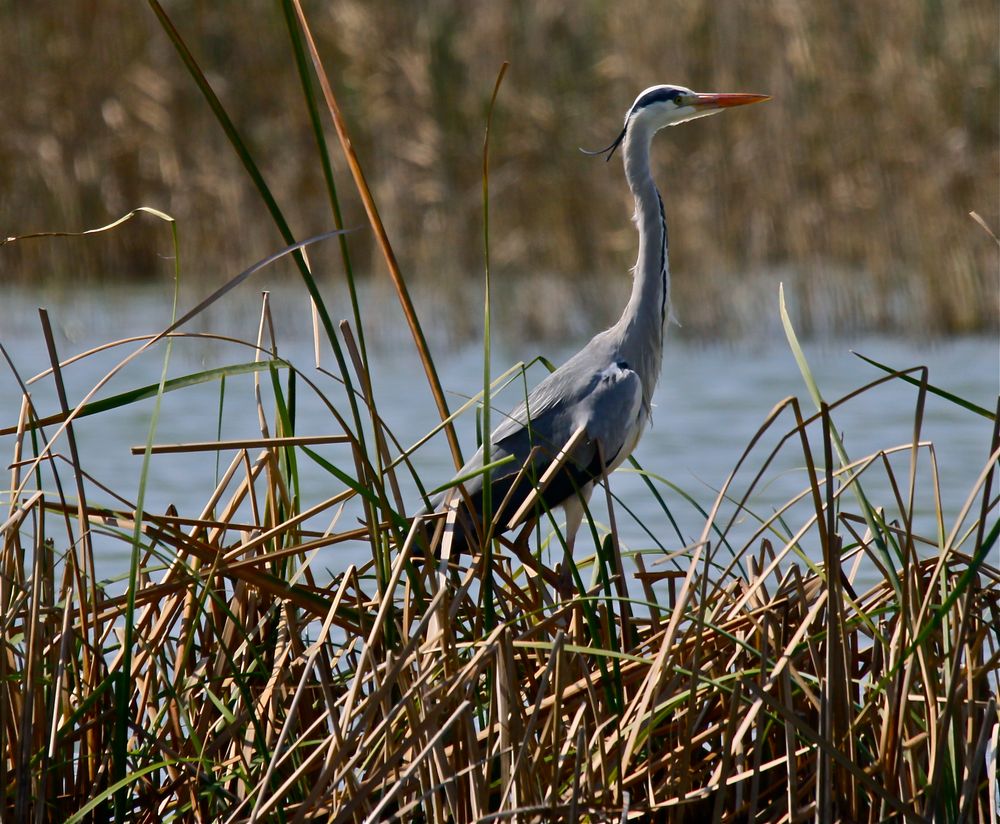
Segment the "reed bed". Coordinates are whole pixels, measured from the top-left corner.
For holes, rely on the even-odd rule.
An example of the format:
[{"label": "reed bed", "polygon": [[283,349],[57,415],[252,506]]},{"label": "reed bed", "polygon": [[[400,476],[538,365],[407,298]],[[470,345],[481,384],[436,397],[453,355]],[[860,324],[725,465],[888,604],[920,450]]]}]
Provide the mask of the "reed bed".
[{"label": "reed bed", "polygon": [[[481,266],[478,149],[490,84],[501,60],[512,62],[497,112],[495,266],[504,277],[543,277],[566,285],[545,300],[562,302],[562,311],[538,312],[534,301],[521,301],[508,321],[532,336],[564,336],[564,318],[578,311],[600,324],[604,300],[573,300],[578,289],[606,289],[634,260],[630,197],[618,167],[583,158],[576,149],[605,145],[616,135],[626,108],[643,86],[666,81],[708,90],[766,92],[775,97],[765,109],[672,132],[653,152],[671,225],[671,255],[684,335],[710,339],[746,336],[773,318],[767,300],[776,269],[789,290],[798,329],[811,334],[869,331],[996,332],[998,254],[967,217],[975,209],[995,228],[1000,222],[1000,77],[995,3],[846,0],[839,4],[667,2],[652,9],[645,0],[587,3],[564,0],[516,5],[446,1],[403,6],[393,0],[340,0],[315,7],[311,22],[330,66],[347,122],[405,270],[432,295],[461,282],[473,289]],[[153,202],[182,222],[184,253],[206,279],[221,282],[234,261],[264,257],[279,243],[265,211],[154,23],[147,3],[107,0],[99,8],[48,2],[0,6],[0,58],[15,82],[1,101],[0,222],[3,236],[53,226],[78,228],[109,220],[141,202]],[[326,190],[317,172],[309,117],[300,104],[279,2],[219,1],[208,7],[168,4],[189,44],[256,154],[272,189],[283,194],[285,212],[305,237],[325,229]],[[138,228],[100,245],[77,249],[21,247],[6,252],[5,277],[28,280],[43,266],[54,290],[86,278],[148,280],[162,273],[156,234]],[[368,235],[350,240],[358,271],[378,277],[380,251]],[[463,344],[476,334],[459,308],[446,319]],[[366,215],[358,202],[344,202],[346,225],[363,225]],[[336,256],[317,249],[318,272],[337,272]]]},{"label": "reed bed", "polygon": [[[936,534],[919,535],[911,524],[921,501],[937,499],[934,446],[919,437],[928,376],[916,376],[914,439],[860,458],[840,456],[834,420],[843,398],[807,417],[794,397],[777,405],[716,500],[697,542],[638,549],[620,548],[614,523],[625,515],[609,491],[607,521],[592,522],[593,544],[577,554],[573,597],[560,596],[545,545],[558,545],[559,529],[545,518],[534,534],[499,540],[470,557],[448,558],[447,516],[435,517],[436,561],[428,561],[396,495],[408,466],[374,408],[368,410],[383,463],[373,460],[349,426],[326,433],[298,433],[288,413],[289,387],[309,376],[273,355],[273,341],[251,339],[260,394],[260,439],[135,447],[150,458],[181,450],[225,453],[219,482],[200,512],[146,511],[130,496],[105,488],[75,459],[74,422],[208,379],[195,374],[41,417],[28,392],[16,422],[1,552],[0,781],[4,819],[29,821],[255,821],[710,820],[719,821],[989,821],[995,815],[1000,651],[1000,570],[997,565],[996,433],[963,509],[951,523],[938,510]],[[347,449],[344,461],[329,465],[331,495],[313,507],[299,505],[297,467],[328,443]],[[803,479],[802,492],[765,517],[747,504],[790,451]],[[94,543],[121,543],[135,559],[126,593],[113,597],[95,577]],[[317,549],[367,545],[370,559],[325,579],[314,568]],[[663,521],[647,524],[660,540],[682,498],[650,473],[650,492],[664,501]],[[352,497],[363,501],[363,524],[345,524],[336,512]],[[215,381],[248,369],[242,364],[212,370]],[[884,503],[866,497],[871,486],[892,490]],[[44,379],[56,380],[69,363],[56,361]]]},{"label": "reed bed", "polygon": [[[615,499],[613,477],[576,550],[569,596],[548,560],[561,554],[559,524],[546,514],[522,535],[493,537],[460,558],[450,554],[450,513],[412,523],[420,504],[401,490],[433,486],[412,468],[420,444],[400,445],[378,412],[348,254],[339,229],[296,241],[241,135],[162,7],[150,4],[228,138],[288,246],[236,276],[190,311],[179,313],[160,331],[68,358],[58,352],[47,313],[39,314],[52,367],[23,382],[23,404],[1,423],[12,450],[0,549],[0,778],[2,818],[20,821],[754,821],[986,821],[996,816],[1000,619],[996,470],[1000,449],[997,415],[938,389],[925,370],[893,371],[829,403],[814,382],[783,305],[781,318],[816,412],[791,397],[778,403],[740,457],[692,542],[670,532],[673,507],[693,505],[684,493],[637,465],[663,514],[648,528],[649,547],[622,546],[616,526],[629,504]],[[280,358],[266,297],[244,361],[168,378],[173,350],[207,334],[186,331],[191,321],[266,266],[290,257],[305,286],[319,350],[332,352],[336,367],[303,366]],[[325,103],[442,417],[427,436],[445,439],[462,464],[451,422],[518,374],[484,375],[483,392],[455,413],[448,409],[412,302],[300,6],[283,4],[325,171],[331,172],[318,114]],[[162,398],[196,384],[225,381],[252,374],[260,436],[229,440],[221,411],[216,441],[163,445],[156,438]],[[929,395],[995,421],[961,511],[945,519],[932,446],[920,436]],[[154,400],[138,489],[117,488],[87,471],[76,444],[82,418],[115,413]],[[899,379],[914,384],[913,438],[862,457],[848,455],[834,422],[853,397]],[[197,513],[147,507],[149,464],[176,450],[219,456],[218,482]],[[332,235],[340,241],[354,319],[333,323],[304,253]],[[129,351],[84,398],[68,399],[62,376],[77,360]],[[106,382],[150,352],[163,358],[160,380],[108,396]],[[757,511],[753,499],[791,460],[802,490],[777,510]],[[132,562],[121,594],[99,581],[94,553],[111,544],[125,548]],[[327,432],[299,432],[294,410],[307,393],[330,409]],[[299,468],[313,461],[329,475],[327,499],[304,505]],[[364,560],[324,575],[317,553],[364,547]],[[36,409],[31,390],[37,380],[54,382],[58,409]],[[916,528],[915,513],[929,505],[935,515],[930,535]],[[332,173],[326,175],[335,227],[341,219]]]}]

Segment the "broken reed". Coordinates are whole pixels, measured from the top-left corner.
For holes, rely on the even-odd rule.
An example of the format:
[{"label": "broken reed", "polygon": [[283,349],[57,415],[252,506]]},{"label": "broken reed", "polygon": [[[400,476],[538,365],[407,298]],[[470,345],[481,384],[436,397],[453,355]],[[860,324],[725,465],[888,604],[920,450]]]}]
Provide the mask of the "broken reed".
[{"label": "broken reed", "polygon": [[[659,548],[623,547],[625,574],[619,574],[616,534],[595,522],[595,541],[577,557],[580,592],[562,601],[538,551],[501,539],[486,568],[483,554],[430,564],[414,557],[400,494],[408,462],[374,406],[364,408],[382,456],[379,469],[347,425],[333,436],[297,432],[288,411],[291,384],[322,394],[321,384],[280,359],[264,330],[249,346],[257,361],[170,380],[160,395],[203,382],[252,373],[261,424],[260,439],[148,447],[150,455],[182,449],[225,453],[218,483],[200,512],[138,512],[129,494],[102,486],[75,457],[74,429],[93,408],[65,408],[41,424],[27,394],[16,422],[0,566],[0,778],[3,818],[45,821],[103,820],[116,812],[127,821],[280,821],[479,820],[487,816],[602,821],[656,810],[671,821],[684,809],[692,820],[781,822],[818,815],[859,821],[988,820],[996,791],[995,752],[1000,644],[1000,572],[995,565],[997,436],[960,514],[951,524],[937,511],[938,535],[917,535],[911,523],[917,502],[938,499],[932,446],[919,438],[928,377],[916,375],[914,439],[862,458],[838,459],[833,422],[843,399],[806,418],[795,398],[777,405],[708,514],[700,540],[688,547],[664,537],[670,507],[687,505],[671,488],[648,475],[665,517],[646,526]],[[135,584],[124,596],[110,597],[94,577],[94,541],[136,552]],[[790,450],[803,470],[801,493],[770,515],[752,511],[753,496]],[[330,471],[331,497],[303,511],[298,500],[298,465],[311,459]],[[315,549],[367,545],[369,559],[324,580],[313,571]],[[104,400],[101,414],[112,414],[149,395],[149,387]],[[363,497],[363,526],[341,524],[340,506]],[[316,451],[333,441],[349,448],[346,460],[332,462]],[[546,518],[529,545],[558,542]],[[53,349],[53,369],[37,379],[59,380],[62,368]],[[867,497],[872,486],[892,490],[884,502]],[[484,626],[487,592],[498,624]],[[355,383],[369,385],[358,360]],[[864,566],[873,584],[857,586]],[[610,512],[626,517],[609,493]],[[270,328],[265,301],[260,329]]]}]

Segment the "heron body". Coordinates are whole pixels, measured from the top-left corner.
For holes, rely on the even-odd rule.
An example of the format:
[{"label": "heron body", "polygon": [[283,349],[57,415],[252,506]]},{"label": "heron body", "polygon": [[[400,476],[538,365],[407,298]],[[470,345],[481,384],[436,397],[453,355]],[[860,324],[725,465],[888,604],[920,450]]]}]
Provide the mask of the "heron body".
[{"label": "heron body", "polygon": [[[618,322],[594,337],[578,352],[545,379],[491,433],[489,454],[492,512],[501,530],[518,525],[511,522],[559,452],[582,426],[583,432],[561,467],[539,495],[538,507],[519,518],[522,522],[542,509],[565,509],[567,544],[571,548],[595,482],[618,467],[632,453],[650,420],[652,397],[660,374],[665,327],[671,315],[667,227],[662,199],[650,171],[649,155],[652,138],[661,128],[716,113],[727,107],[767,100],[765,95],[699,94],[683,87],[660,85],[642,91],[628,111],[619,137],[603,151],[609,159],[620,145],[625,175],[634,199],[639,245],[630,297]],[[474,542],[482,520],[484,472],[462,482],[466,507],[462,507],[453,539],[459,550]],[[466,477],[484,467],[482,447],[464,466],[457,477]],[[444,495],[431,504],[435,510],[444,505]]]}]

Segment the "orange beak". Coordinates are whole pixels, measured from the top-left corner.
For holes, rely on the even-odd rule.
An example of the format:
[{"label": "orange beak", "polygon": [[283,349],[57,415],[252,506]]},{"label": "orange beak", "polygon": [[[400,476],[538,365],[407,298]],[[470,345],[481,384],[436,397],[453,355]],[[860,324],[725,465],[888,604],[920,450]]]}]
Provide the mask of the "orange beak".
[{"label": "orange beak", "polygon": [[734,93],[723,93],[715,94],[709,93],[707,94],[696,94],[690,105],[697,107],[705,107],[715,109],[749,104],[766,101],[771,99],[770,95]]}]

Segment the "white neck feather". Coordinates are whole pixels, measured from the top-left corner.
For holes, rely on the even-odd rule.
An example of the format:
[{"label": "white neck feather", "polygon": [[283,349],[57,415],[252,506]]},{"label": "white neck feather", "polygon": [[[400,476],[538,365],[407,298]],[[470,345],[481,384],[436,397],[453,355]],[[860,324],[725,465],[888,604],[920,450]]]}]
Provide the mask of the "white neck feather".
[{"label": "white neck feather", "polygon": [[614,330],[620,337],[619,347],[623,357],[638,373],[643,383],[645,400],[649,404],[660,372],[664,326],[670,315],[670,281],[667,254],[667,239],[661,199],[650,172],[649,151],[654,131],[640,121],[632,121],[622,146],[626,179],[635,199],[635,220],[639,234],[639,247],[630,299]]}]

